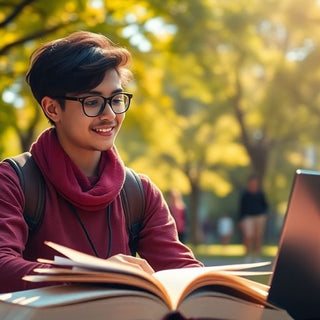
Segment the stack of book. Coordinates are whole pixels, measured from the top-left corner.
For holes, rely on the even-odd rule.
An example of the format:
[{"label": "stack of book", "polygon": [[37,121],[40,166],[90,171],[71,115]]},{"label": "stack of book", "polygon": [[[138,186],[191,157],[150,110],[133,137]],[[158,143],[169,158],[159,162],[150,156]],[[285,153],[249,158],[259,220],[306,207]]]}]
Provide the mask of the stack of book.
[{"label": "stack of book", "polygon": [[266,274],[265,272],[247,270],[266,265],[266,263],[238,264],[233,265],[165,270],[150,274],[144,271],[121,263],[100,259],[48,241],[47,244],[65,257],[56,256],[54,261],[38,260],[51,264],[50,268],[44,269],[34,269],[39,274],[25,276],[23,280],[35,282],[52,282],[52,286],[4,294],[0,295],[0,319],[74,319],[81,320],[96,319],[123,319],[148,319],[152,320],[161,319],[220,319],[281,320],[292,319],[285,310],[280,309],[267,302],[269,287],[256,281],[250,280],[252,276]]}]

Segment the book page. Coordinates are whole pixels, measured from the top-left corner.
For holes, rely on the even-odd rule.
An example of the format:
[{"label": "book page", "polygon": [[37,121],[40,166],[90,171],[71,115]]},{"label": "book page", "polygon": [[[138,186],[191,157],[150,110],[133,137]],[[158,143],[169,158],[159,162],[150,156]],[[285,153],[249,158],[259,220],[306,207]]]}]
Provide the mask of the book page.
[{"label": "book page", "polygon": [[[225,285],[227,286],[232,285],[239,289],[245,286],[249,286],[253,289],[249,290],[253,295],[258,295],[261,302],[265,302],[269,287],[260,283],[239,277],[242,276],[246,276],[266,274],[270,274],[270,272],[260,272],[238,271],[235,269],[249,266],[246,264],[244,265],[237,265],[218,266],[198,268],[193,268],[173,269],[160,271],[155,273],[154,277],[158,279],[165,287],[171,299],[173,309],[176,309],[186,295],[187,295],[192,291],[204,286],[213,285]],[[239,281],[235,283],[234,279],[239,279]]]},{"label": "book page", "polygon": [[137,288],[146,290],[156,295],[164,301],[168,305],[170,305],[169,298],[166,290],[161,287],[161,282],[160,284],[155,280],[151,282],[142,278],[134,277],[130,274],[118,273],[103,271],[98,271],[86,269],[76,268],[71,269],[63,268],[37,268],[33,271],[41,275],[32,275],[23,277],[25,280],[35,282],[64,282],[87,283],[93,283],[111,285],[117,284],[131,286]]},{"label": "book page", "polygon": [[[165,270],[157,272],[151,275],[144,271],[118,262],[109,261],[86,254],[77,251],[52,242],[46,242],[47,245],[69,258],[57,257],[50,264],[72,267],[72,269],[62,268],[39,268],[35,270],[41,275],[35,275],[25,276],[23,279],[28,281],[81,282],[93,283],[118,284],[128,285],[147,290],[158,296],[172,309],[176,309],[182,299],[190,292],[202,286],[206,286],[214,284],[233,285],[239,290],[250,284],[240,281],[250,281],[245,279],[239,278],[236,282],[232,278],[232,273],[239,275],[249,275],[248,271],[238,271],[240,270],[262,266],[269,263],[238,264],[223,266],[188,268]],[[266,300],[260,296],[268,290],[260,284],[253,285],[254,282],[249,285],[255,288],[250,290],[253,295],[255,290],[261,301]],[[47,259],[43,261],[50,263]]]},{"label": "book page", "polygon": [[154,295],[145,291],[121,288],[107,288],[101,284],[97,285],[72,284],[66,285],[52,286],[41,288],[14,292],[0,295],[0,320],[51,320],[68,319],[86,320],[90,319],[97,320],[121,320],[162,319],[169,311],[165,303]]},{"label": "book page", "polygon": [[[62,254],[69,258],[69,259],[62,257],[56,256],[54,261],[49,261],[45,259],[38,259],[41,261],[55,265],[72,267],[73,271],[69,272],[64,269],[59,269],[52,273],[52,268],[38,268],[34,270],[39,273],[45,273],[44,270],[46,270],[48,274],[44,275],[27,275],[23,277],[24,280],[34,282],[49,282],[51,281],[70,282],[115,283],[134,286],[143,289],[148,290],[159,296],[169,307],[170,303],[170,299],[164,286],[155,278],[150,274],[144,271],[120,262],[106,260],[80,252],[70,248],[48,241],[44,243]],[[77,269],[82,270],[86,269],[87,272],[76,272]]]},{"label": "book page", "polygon": [[[62,254],[67,257],[72,261],[69,265],[75,266],[77,265],[83,267],[87,267],[91,269],[99,270],[104,271],[104,270],[117,272],[121,272],[125,273],[134,274],[137,276],[144,278],[152,278],[147,276],[150,274],[129,265],[125,265],[114,261],[110,261],[103,259],[87,254],[78,251],[55,243],[48,241],[44,243]],[[60,263],[67,266],[68,260],[62,257],[56,256],[55,259],[56,264]]]},{"label": "book page", "polygon": [[[103,286],[97,285],[98,286],[91,285],[73,284],[71,285],[63,285],[51,286],[38,289],[33,289],[4,294],[0,294],[0,301],[8,302],[26,306],[38,307],[59,306],[84,302],[86,301],[100,299],[102,298],[115,297],[126,295],[133,295],[132,290],[118,289],[114,288],[106,290]],[[136,293],[140,295],[140,292]]]}]

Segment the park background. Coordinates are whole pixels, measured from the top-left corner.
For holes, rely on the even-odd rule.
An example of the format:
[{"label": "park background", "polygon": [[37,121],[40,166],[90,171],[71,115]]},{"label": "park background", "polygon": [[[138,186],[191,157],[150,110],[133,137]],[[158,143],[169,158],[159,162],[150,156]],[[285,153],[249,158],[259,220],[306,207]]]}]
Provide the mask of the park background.
[{"label": "park background", "polygon": [[[116,143],[118,149],[126,165],[149,175],[164,193],[173,188],[181,190],[188,208],[188,241],[198,254],[226,254],[228,250],[220,247],[202,248],[203,243],[214,245],[220,243],[213,228],[211,240],[205,240],[201,227],[208,216],[214,227],[219,217],[226,214],[235,220],[235,231],[231,243],[236,247],[240,240],[236,222],[239,196],[248,175],[253,171],[257,172],[266,193],[270,206],[265,242],[273,256],[279,239],[295,170],[299,168],[318,170],[320,103],[320,0],[131,0],[54,0],[0,0],[0,159],[28,150],[40,132],[49,126],[25,82],[30,54],[42,43],[65,36],[74,31],[87,30],[105,34],[116,43],[129,49],[133,56],[131,67],[135,77],[126,89],[134,94],[133,101]],[[233,247],[229,246],[229,251],[234,254]]]}]

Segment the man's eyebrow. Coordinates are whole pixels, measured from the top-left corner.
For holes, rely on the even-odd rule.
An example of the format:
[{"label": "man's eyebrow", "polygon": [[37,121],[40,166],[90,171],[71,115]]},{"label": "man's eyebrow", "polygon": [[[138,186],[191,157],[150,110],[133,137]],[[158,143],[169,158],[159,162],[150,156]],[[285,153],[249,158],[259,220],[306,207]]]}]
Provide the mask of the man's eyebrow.
[{"label": "man's eyebrow", "polygon": [[[89,91],[85,93],[87,94],[102,95],[102,92],[93,90]],[[111,95],[117,93],[125,91],[122,89],[124,88],[120,88],[113,90],[111,93]]]}]

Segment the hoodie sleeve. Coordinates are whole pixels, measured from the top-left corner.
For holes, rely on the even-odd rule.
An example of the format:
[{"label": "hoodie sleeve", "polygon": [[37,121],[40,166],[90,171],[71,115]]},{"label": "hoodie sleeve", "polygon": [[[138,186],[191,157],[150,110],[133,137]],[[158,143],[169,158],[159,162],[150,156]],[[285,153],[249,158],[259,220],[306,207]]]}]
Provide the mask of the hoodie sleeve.
[{"label": "hoodie sleeve", "polygon": [[36,262],[26,261],[23,257],[23,253],[28,237],[28,227],[23,217],[24,197],[19,180],[14,170],[8,163],[2,162],[0,165],[0,245],[0,292],[10,292],[32,288],[34,285],[23,280],[22,277],[27,274],[31,274],[33,269],[42,265]]},{"label": "hoodie sleeve", "polygon": [[178,235],[176,226],[173,218],[169,211],[168,206],[160,190],[152,183],[148,177],[144,175],[140,175],[143,185],[146,198],[146,212],[142,231],[140,233],[138,252],[141,257],[147,260],[152,267],[157,271],[165,269],[170,269],[188,267],[199,267],[204,265],[201,262],[197,261],[190,249],[178,240]]}]

